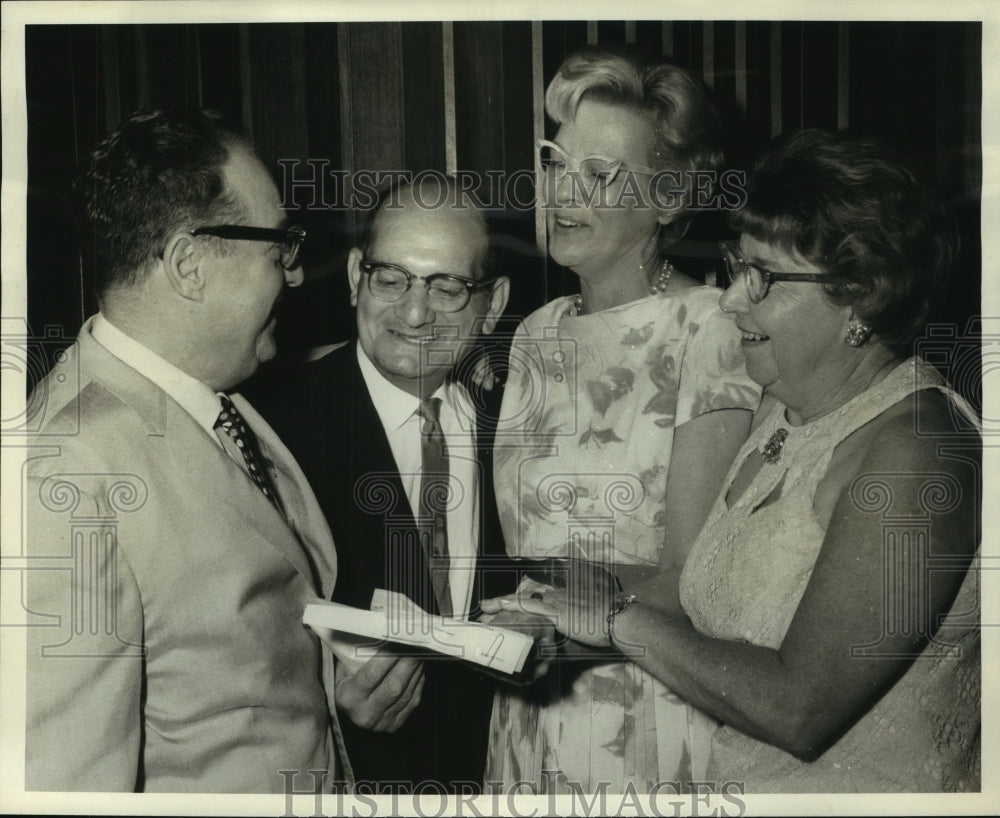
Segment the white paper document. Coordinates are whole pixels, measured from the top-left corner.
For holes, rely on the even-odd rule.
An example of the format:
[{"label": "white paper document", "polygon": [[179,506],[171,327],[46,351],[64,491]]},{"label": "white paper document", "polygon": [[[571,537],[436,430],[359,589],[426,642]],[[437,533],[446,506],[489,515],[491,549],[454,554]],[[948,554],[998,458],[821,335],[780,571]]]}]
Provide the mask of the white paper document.
[{"label": "white paper document", "polygon": [[378,646],[370,644],[378,639],[426,649],[476,663],[492,670],[514,675],[521,670],[533,644],[532,636],[506,629],[460,619],[448,618],[428,614],[404,595],[379,589],[374,592],[371,611],[322,600],[306,605],[302,621],[313,628],[320,636],[333,644],[338,658],[352,660],[357,663],[374,653]]}]

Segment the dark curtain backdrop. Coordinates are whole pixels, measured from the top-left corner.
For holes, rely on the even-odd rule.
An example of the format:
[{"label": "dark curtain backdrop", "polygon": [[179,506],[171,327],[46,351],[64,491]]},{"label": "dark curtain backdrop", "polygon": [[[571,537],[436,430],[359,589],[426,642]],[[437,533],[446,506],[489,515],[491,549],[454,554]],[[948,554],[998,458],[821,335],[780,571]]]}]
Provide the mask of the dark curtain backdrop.
[{"label": "dark curtain backdrop", "polygon": [[[981,27],[979,23],[883,22],[543,22],[316,23],[86,26],[32,25],[26,31],[28,127],[28,315],[31,333],[72,336],[97,305],[88,263],[75,244],[67,196],[76,161],[133,109],[195,103],[223,111],[251,137],[309,234],[305,263],[310,282],[284,300],[279,326],[282,356],[287,362],[309,346],[347,338],[352,326],[344,265],[358,214],[341,206],[353,191],[335,171],[466,170],[522,183],[491,197],[501,265],[514,284],[507,325],[556,295],[574,291],[573,275],[544,259],[544,225],[529,206],[534,139],[553,134],[541,108],[544,88],[566,55],[591,42],[631,42],[647,54],[668,56],[707,82],[728,122],[728,165],[739,168],[775,134],[802,126],[844,129],[883,139],[908,157],[949,203],[962,229],[963,247],[950,295],[939,304],[932,320],[954,324],[959,335],[980,309]],[[725,228],[720,214],[706,213],[698,221],[673,258],[679,267],[712,280],[717,265],[712,249]]]}]

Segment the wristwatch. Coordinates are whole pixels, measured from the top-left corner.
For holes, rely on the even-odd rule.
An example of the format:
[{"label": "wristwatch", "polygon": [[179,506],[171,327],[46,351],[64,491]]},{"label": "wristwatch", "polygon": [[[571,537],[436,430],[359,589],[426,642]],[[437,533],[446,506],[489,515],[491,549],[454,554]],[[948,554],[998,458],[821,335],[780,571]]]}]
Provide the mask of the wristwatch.
[{"label": "wristwatch", "polygon": [[615,617],[626,610],[638,597],[634,594],[617,594],[613,601],[611,607],[606,617],[608,638],[610,646],[615,647],[614,634],[614,625]]}]

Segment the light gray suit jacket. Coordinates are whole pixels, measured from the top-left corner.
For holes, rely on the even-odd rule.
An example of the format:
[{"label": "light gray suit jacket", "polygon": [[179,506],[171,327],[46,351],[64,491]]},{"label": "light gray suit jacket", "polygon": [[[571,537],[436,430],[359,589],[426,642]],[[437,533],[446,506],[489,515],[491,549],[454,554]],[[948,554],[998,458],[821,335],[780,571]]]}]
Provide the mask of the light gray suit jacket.
[{"label": "light gray suit jacket", "polygon": [[26,787],[30,790],[283,792],[290,771],[301,771],[294,788],[312,790],[310,771],[326,771],[329,781],[349,777],[349,767],[338,763],[343,746],[333,701],[334,667],[332,653],[300,622],[304,604],[318,596],[329,599],[337,576],[333,538],[313,494],[294,459],[259,415],[238,394],[232,398],[255,434],[286,513],[286,521],[245,473],[175,401],[136,371],[118,360],[92,338],[88,321],[66,359],[46,377],[28,403],[46,414],[26,470],[27,597],[30,621],[27,662]]}]

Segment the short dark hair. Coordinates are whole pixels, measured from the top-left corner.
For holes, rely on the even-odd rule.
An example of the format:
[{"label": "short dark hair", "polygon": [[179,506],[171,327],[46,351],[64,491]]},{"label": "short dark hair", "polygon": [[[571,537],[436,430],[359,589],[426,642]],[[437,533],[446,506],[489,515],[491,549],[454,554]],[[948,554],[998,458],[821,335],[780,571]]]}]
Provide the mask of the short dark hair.
[{"label": "short dark hair", "polygon": [[840,282],[824,286],[833,303],[852,306],[884,344],[900,354],[908,354],[913,341],[923,330],[931,302],[949,271],[958,245],[955,224],[935,195],[920,183],[911,170],[877,141],[808,128],[774,140],[752,168],[748,179],[746,207],[729,215],[731,228],[795,253],[826,272],[836,275]]},{"label": "short dark hair", "polygon": [[114,132],[104,139],[90,156],[83,161],[74,188],[83,249],[93,260],[98,293],[103,296],[110,288],[135,284],[151,258],[162,252],[167,236],[179,229],[247,219],[240,206],[226,192],[222,169],[233,147],[244,142],[234,130],[226,125],[217,112],[198,109],[180,110],[138,110]]}]

